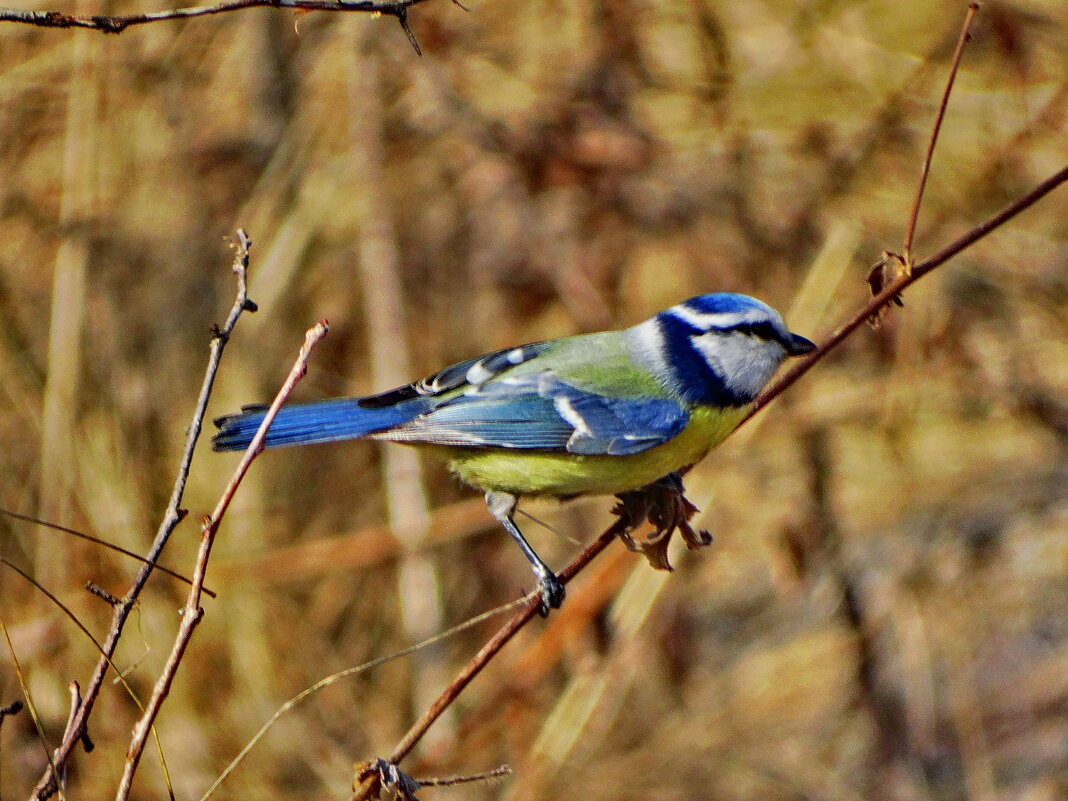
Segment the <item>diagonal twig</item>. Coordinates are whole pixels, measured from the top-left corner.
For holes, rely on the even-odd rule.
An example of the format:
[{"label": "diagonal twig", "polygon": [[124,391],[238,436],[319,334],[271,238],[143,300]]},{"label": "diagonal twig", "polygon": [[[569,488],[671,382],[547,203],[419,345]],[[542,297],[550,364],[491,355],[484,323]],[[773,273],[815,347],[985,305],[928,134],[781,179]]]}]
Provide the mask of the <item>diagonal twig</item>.
[{"label": "diagonal twig", "polygon": [[[0,515],[5,515],[15,519],[34,524],[55,531],[67,534],[96,544],[145,564],[149,560],[134,552],[116,544],[70,527],[55,523],[8,509],[0,508]],[[155,569],[186,584],[191,584],[191,579],[161,564],[155,564]],[[217,593],[205,587],[204,593],[215,599]]]},{"label": "diagonal twig", "polygon": [[199,801],[207,801],[226,780],[275,723],[299,704],[324,688],[332,685],[343,679],[361,674],[388,663],[416,653],[441,642],[525,603],[525,598],[482,613],[448,629],[393,653],[385,655],[329,675],[303,690],[281,705],[246,744],[202,795]]},{"label": "diagonal twig", "polygon": [[903,247],[903,255],[908,265],[912,263],[912,246],[919,213],[930,169],[931,162],[957,73],[962,59],[964,47],[970,39],[969,31],[975,15],[979,9],[978,2],[970,2],[952,60],[950,72],[933,127],[921,170],[921,175],[913,205],[908,222]]},{"label": "diagonal twig", "polygon": [[[435,701],[412,726],[390,754],[387,763],[396,764],[410,752],[430,727],[493,658],[525,625],[538,616],[541,605],[540,591],[536,588],[527,598],[525,603],[469,661]],[[619,536],[631,522],[625,517],[621,517],[558,573],[559,580],[565,585],[577,575]],[[365,801],[372,798],[378,787],[377,761],[371,760],[359,769],[353,784],[360,784],[350,801]]]},{"label": "diagonal twig", "polygon": [[177,635],[170,654],[158,679],[142,716],[134,727],[126,759],[125,769],[116,795],[116,801],[126,801],[151,728],[168,694],[179,665],[195,630],[204,614],[200,604],[209,558],[219,526],[252,462],[262,450],[267,430],[281,407],[305,373],[308,360],[313,349],[329,330],[325,319],[309,329],[294,365],[267,412],[255,436],[249,445],[212,513],[202,522],[201,539],[194,570],[192,583]]}]

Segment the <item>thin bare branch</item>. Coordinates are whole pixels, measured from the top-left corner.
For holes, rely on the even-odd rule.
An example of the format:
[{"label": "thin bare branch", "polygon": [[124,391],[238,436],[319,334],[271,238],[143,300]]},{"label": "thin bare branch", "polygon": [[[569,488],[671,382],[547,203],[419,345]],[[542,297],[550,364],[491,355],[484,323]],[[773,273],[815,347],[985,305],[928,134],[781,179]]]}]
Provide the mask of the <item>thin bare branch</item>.
[{"label": "thin bare branch", "polygon": [[408,656],[445,640],[525,603],[524,598],[490,610],[467,620],[447,630],[398,651],[343,670],[325,677],[282,704],[247,743],[204,793],[199,801],[206,801],[225,781],[272,726],[282,717],[306,699],[320,690],[345,678],[363,673],[395,660]]},{"label": "thin bare branch", "polygon": [[1041,199],[1068,180],[1068,165],[984,222],[969,231],[933,255],[913,265],[910,274],[902,273],[898,281],[886,286],[846,322],[837,329],[813,351],[801,359],[773,385],[765,389],[757,399],[746,421],[794,383],[816,363],[822,359],[856,329],[890,303],[902,290],[947,261]]},{"label": "thin bare branch", "polygon": [[501,765],[496,768],[476,774],[446,777],[429,778],[417,780],[420,787],[446,787],[469,783],[483,782],[509,775],[513,772],[509,765]]},{"label": "thin bare branch", "polygon": [[[0,562],[13,570],[45,596],[66,615],[93,644],[117,675],[116,681],[122,685],[138,708],[143,710],[144,706],[123,673],[111,660],[111,656],[88,629],[66,605],[34,578],[3,557],[0,557]],[[73,738],[81,743],[86,754],[91,752],[95,747],[88,733],[87,722],[79,722],[79,713],[82,703],[80,687],[77,682],[71,681],[70,686],[72,701],[71,711],[61,743]],[[169,787],[170,783],[166,763],[158,737],[153,729],[153,734]],[[103,596],[113,607],[122,604],[121,600],[104,592]],[[80,726],[80,731],[75,731],[75,726]]]},{"label": "thin bare branch", "polygon": [[[81,692],[79,684],[75,681],[71,681],[68,686],[70,698],[70,710],[66,726],[65,731],[70,730],[74,722],[77,712],[81,705]],[[93,751],[95,747],[87,731],[82,733],[81,737],[81,741],[83,748],[87,753]]]},{"label": "thin bare branch", "polygon": [[422,51],[415,36],[408,23],[407,16],[407,7],[399,7],[393,14],[398,20],[409,42],[417,55],[422,56]]},{"label": "thin bare branch", "polygon": [[89,630],[78,618],[73,611],[51,592],[26,572],[1,556],[0,563],[6,566],[15,572],[28,582],[44,595],[70,619],[88,639],[92,642],[99,652],[104,653],[104,648]]},{"label": "thin bare branch", "polygon": [[385,760],[378,758],[358,767],[358,772],[369,775],[375,774],[379,797],[394,798],[398,801],[417,801],[416,792],[425,787],[447,787],[470,783],[486,782],[513,773],[509,765],[502,765],[490,770],[475,774],[435,778],[417,779],[400,770],[396,765]]},{"label": "thin bare branch", "polygon": [[326,321],[320,321],[307,332],[304,343],[286,380],[271,405],[252,441],[249,445],[211,515],[204,520],[201,530],[201,541],[194,570],[193,579],[179,630],[170,654],[158,679],[142,716],[134,727],[123,776],[116,794],[116,801],[124,801],[128,799],[134,777],[154,722],[166,698],[196,627],[204,615],[200,605],[203,585],[213,544],[220,524],[252,462],[262,450],[267,430],[278,412],[306,371],[307,363],[313,349],[329,330]]},{"label": "thin bare branch", "polygon": [[163,21],[207,16],[260,7],[293,9],[307,11],[360,12],[397,17],[417,53],[421,54],[406,21],[407,9],[425,0],[389,0],[385,2],[374,0],[229,0],[215,4],[194,6],[140,14],[110,16],[100,15],[78,15],[55,11],[36,11],[0,7],[0,22],[14,22],[40,27],[89,29],[117,35],[132,26]]},{"label": "thin bare branch", "polygon": [[[120,670],[111,660],[111,656],[107,654],[104,647],[66,604],[62,601],[32,576],[5,558],[0,557],[0,563],[11,569],[46,597],[54,605],[65,614],[95,647],[102,657],[108,660],[110,666],[118,676],[118,680],[128,692],[131,698],[138,707],[144,709],[141,701]],[[87,736],[87,726],[82,729],[79,735],[83,742],[89,744],[86,748],[87,752],[92,750],[91,742]],[[73,722],[76,718],[73,711],[65,732],[69,733]],[[105,599],[114,606],[122,602],[112,597]],[[80,688],[76,682],[71,682],[73,686],[78,687],[79,706],[81,703]]]},{"label": "thin bare branch", "polygon": [[0,618],[0,632],[3,636],[21,690],[28,710],[37,732],[38,739],[44,750],[46,758],[54,775],[62,776],[62,770],[57,768],[54,756],[50,751],[41,720],[38,714],[27,683],[7,628],[2,618]]},{"label": "thin bare branch", "polygon": [[[430,727],[505,645],[531,620],[538,616],[541,605],[540,591],[536,588],[526,598],[523,605],[471,659],[435,701],[412,726],[391,753],[388,762],[395,765],[410,752]],[[631,524],[627,517],[620,517],[557,575],[564,585],[578,574]],[[372,762],[358,772],[354,782],[360,785],[349,801],[368,801],[377,791],[380,777]]]},{"label": "thin bare branch", "polygon": [[917,222],[934,152],[951,93],[962,58],[964,47],[970,39],[969,31],[975,15],[979,9],[979,2],[970,2],[952,60],[951,68],[933,128],[921,171],[921,175],[914,202],[907,225],[903,248],[904,258],[909,265],[912,261],[912,247]]},{"label": "thin bare branch", "polygon": [[121,603],[122,600],[108,592],[92,581],[88,581],[85,586],[86,591],[113,606]]},{"label": "thin bare branch", "polygon": [[84,732],[127,621],[160,556],[172,533],[187,513],[181,506],[190,467],[224,349],[242,313],[256,310],[256,305],[248,298],[246,280],[251,243],[244,231],[239,229],[236,235],[236,251],[233,267],[237,280],[237,296],[224,325],[214,331],[210,346],[208,363],[192,420],[187,430],[186,440],[170,500],[145,561],[121,602],[115,606],[111,628],[102,649],[102,654],[86,688],[82,702],[71,727],[55,753],[55,760],[37,783],[32,797],[40,801],[48,798],[57,791],[56,774],[62,771]]},{"label": "thin bare branch", "polygon": [[[75,529],[11,510],[0,508],[0,514],[19,520],[31,523],[56,531],[80,538],[121,554],[147,565],[148,560],[136,553],[113,543]],[[157,563],[154,567],[161,572],[187,584],[191,583],[191,579],[175,571]],[[204,593],[213,598],[217,597],[215,592],[205,587]]]}]

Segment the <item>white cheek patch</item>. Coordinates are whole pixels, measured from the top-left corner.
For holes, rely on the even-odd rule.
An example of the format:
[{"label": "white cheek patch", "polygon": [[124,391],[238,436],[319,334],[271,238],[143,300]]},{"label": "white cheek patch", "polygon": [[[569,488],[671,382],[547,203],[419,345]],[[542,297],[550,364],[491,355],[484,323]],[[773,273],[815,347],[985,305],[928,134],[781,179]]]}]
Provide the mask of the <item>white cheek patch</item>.
[{"label": "white cheek patch", "polygon": [[742,397],[755,398],[770,379],[786,356],[785,350],[779,343],[737,333],[731,334],[711,333],[692,337],[691,342],[713,370],[719,375],[730,390]]}]

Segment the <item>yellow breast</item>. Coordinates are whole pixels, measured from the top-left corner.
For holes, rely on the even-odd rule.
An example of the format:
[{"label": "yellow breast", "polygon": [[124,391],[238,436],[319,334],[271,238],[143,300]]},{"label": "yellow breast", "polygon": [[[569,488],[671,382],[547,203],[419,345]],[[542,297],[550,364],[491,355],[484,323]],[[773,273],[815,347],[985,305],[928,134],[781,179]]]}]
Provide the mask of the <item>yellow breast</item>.
[{"label": "yellow breast", "polygon": [[568,496],[582,494],[613,494],[642,487],[670,473],[697,462],[731,433],[748,412],[748,407],[727,409],[700,408],[693,411],[685,429],[670,441],[637,454],[622,456],[585,456],[566,453],[495,449],[475,449],[435,446],[428,448],[448,460],[450,469],[467,483],[480,489],[506,492],[519,495]]}]

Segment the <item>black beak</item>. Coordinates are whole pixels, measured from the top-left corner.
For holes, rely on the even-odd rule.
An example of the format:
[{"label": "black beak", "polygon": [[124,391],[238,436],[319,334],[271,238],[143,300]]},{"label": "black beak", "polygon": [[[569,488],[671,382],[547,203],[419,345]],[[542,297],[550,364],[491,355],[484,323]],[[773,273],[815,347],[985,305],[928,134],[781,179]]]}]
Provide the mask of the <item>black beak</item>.
[{"label": "black beak", "polygon": [[809,353],[817,347],[815,343],[800,335],[791,333],[789,339],[785,343],[787,353],[791,356],[800,356]]}]

